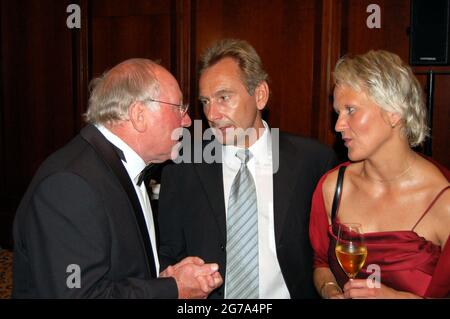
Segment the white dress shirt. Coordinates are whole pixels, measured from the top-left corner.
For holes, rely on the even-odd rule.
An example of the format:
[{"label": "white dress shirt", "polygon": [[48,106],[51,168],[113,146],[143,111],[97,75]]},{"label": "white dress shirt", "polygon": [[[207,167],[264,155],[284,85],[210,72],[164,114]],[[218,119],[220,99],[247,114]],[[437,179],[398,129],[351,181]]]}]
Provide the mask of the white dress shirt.
[{"label": "white dress shirt", "polygon": [[[270,131],[266,122],[263,121],[264,127],[264,132],[254,144],[249,147],[252,156],[247,165],[248,169],[252,175],[255,182],[257,197],[258,221],[258,239],[259,261],[259,295],[261,299],[289,299],[290,295],[283,277],[281,271],[277,256],[276,250],[274,224],[273,189],[272,152]],[[240,168],[241,162],[235,155],[239,148],[233,145],[222,145],[223,165],[223,177],[225,206],[226,214],[228,214],[228,204],[232,183]],[[225,282],[225,290],[227,289]]]},{"label": "white dress shirt", "polygon": [[138,179],[141,172],[146,166],[146,164],[140,156],[121,139],[102,125],[96,125],[96,126],[106,139],[122,151],[125,157],[126,161],[122,160],[122,162],[133,184],[141,206],[143,212],[151,242],[152,252],[147,252],[153,254],[157,276],[159,276],[159,269],[160,267],[156,245],[155,226],[152,211],[148,194],[144,182],[139,187],[137,184]]}]

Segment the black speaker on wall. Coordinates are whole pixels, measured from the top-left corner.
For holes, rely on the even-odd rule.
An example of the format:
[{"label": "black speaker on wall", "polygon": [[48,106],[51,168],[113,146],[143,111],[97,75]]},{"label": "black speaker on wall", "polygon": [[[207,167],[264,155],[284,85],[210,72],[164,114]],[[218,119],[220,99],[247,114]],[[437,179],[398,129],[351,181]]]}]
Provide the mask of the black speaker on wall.
[{"label": "black speaker on wall", "polygon": [[411,0],[411,18],[410,41],[410,64],[415,65],[446,65],[450,64],[450,55],[449,51],[450,35],[450,0]]}]

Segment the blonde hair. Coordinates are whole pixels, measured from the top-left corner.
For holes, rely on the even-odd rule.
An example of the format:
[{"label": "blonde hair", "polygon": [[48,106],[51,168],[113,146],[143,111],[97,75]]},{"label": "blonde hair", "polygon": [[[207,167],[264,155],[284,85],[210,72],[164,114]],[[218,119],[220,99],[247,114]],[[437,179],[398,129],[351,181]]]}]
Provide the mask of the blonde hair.
[{"label": "blonde hair", "polygon": [[128,108],[134,103],[138,101],[144,102],[150,98],[157,99],[159,95],[159,83],[153,71],[152,71],[156,63],[150,60],[144,59],[130,59],[119,64],[99,77],[92,80],[90,84],[91,95],[90,96],[88,109],[84,116],[88,123],[97,124],[112,124],[118,121],[127,119]]},{"label": "blonde hair", "polygon": [[229,57],[234,59],[238,64],[241,71],[243,82],[249,94],[252,96],[256,88],[262,81],[268,81],[268,75],[263,68],[261,60],[259,56],[255,50],[247,41],[235,39],[224,39],[216,42],[205,51],[200,57],[199,70],[200,75],[208,68],[212,66],[224,58]]},{"label": "blonde hair", "polygon": [[405,133],[408,139],[410,146],[414,147],[421,144],[428,134],[428,128],[426,122],[426,111],[422,88],[420,84],[409,66],[402,61],[398,55],[382,50],[372,50],[364,54],[352,56],[346,56],[340,59],[335,66],[334,75],[334,81],[336,85],[347,85],[358,91],[365,90],[368,95],[383,109],[389,112],[396,113],[401,116]]}]

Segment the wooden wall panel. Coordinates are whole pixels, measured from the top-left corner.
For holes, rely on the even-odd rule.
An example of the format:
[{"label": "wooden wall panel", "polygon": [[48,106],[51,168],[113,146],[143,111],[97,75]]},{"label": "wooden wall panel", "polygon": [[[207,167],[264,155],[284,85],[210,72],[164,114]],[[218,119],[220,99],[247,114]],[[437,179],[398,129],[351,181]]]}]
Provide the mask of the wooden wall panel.
[{"label": "wooden wall panel", "polygon": [[[397,54],[403,59],[408,60],[409,43],[409,39],[407,31],[410,23],[410,4],[408,0],[380,0],[376,1],[368,0],[342,0],[342,39],[341,54],[350,53],[358,54],[367,52],[372,49],[385,49],[393,52]],[[371,13],[367,13],[367,7],[374,3],[379,4],[381,11],[381,28],[368,28],[366,24],[367,18]]]},{"label": "wooden wall panel", "polygon": [[91,76],[97,76],[118,63],[129,58],[148,58],[156,60],[160,60],[161,64],[170,70],[172,66],[172,49],[172,39],[171,35],[172,29],[171,22],[172,2],[165,0],[154,0],[150,1],[142,0],[137,1],[101,0],[92,0],[90,38]]},{"label": "wooden wall panel", "polygon": [[269,102],[268,120],[273,127],[279,127],[284,130],[310,136],[312,129],[312,99],[314,55],[315,19],[315,13],[317,1],[277,1],[265,0],[261,1],[243,0],[197,0],[196,5],[195,54],[197,59],[205,48],[218,39],[228,37],[244,39],[254,46],[259,54],[270,77],[271,98]]},{"label": "wooden wall panel", "polygon": [[[171,44],[172,55],[175,56],[171,69],[172,72],[178,80],[182,91],[184,95],[184,101],[191,102],[195,93],[194,88],[191,84],[195,79],[195,69],[190,69],[195,62],[195,57],[193,53],[193,49],[195,41],[193,37],[193,30],[195,29],[196,21],[195,11],[193,10],[194,4],[192,0],[174,0],[174,5],[172,8],[172,19],[172,39]],[[188,112],[193,118],[195,109],[190,108]]]},{"label": "wooden wall panel", "polygon": [[[50,0],[41,0],[37,1],[1,1],[1,18],[2,108],[1,128],[2,134],[2,153],[0,214],[5,214],[4,221],[0,217],[0,226],[10,225],[14,211],[28,184],[39,165],[50,153],[64,144],[73,136],[75,131],[74,120],[75,116],[73,103],[72,60],[71,46],[72,42],[72,33],[66,25],[68,1]],[[9,241],[9,232],[5,233],[0,229],[2,244]]]},{"label": "wooden wall panel", "polygon": [[[438,73],[434,75],[434,91],[433,110],[432,133],[431,144],[432,142],[432,157],[447,167],[450,167],[450,150],[448,142],[450,135],[450,85],[450,67],[442,67],[438,68],[434,67],[434,71],[444,71],[449,74],[440,74]],[[427,75],[422,73],[429,71],[425,68],[421,67],[416,69],[418,74],[417,76],[424,89],[426,95],[428,94],[427,85]]]},{"label": "wooden wall panel", "polygon": [[343,13],[341,1],[329,0],[323,0],[321,7],[316,10],[316,31],[319,35],[315,37],[315,52],[314,57],[315,69],[313,81],[313,101],[312,105],[313,109],[313,132],[312,136],[317,138],[322,142],[328,145],[333,145],[336,140],[336,134],[334,131],[335,113],[332,107],[332,102],[333,84],[331,78],[331,72],[336,62],[340,56],[342,18]]},{"label": "wooden wall panel", "polygon": [[434,103],[432,135],[432,144],[433,158],[434,158],[443,164],[448,168],[450,168],[450,149],[449,145],[450,133],[450,74],[444,75],[438,75],[435,76],[435,88]]}]

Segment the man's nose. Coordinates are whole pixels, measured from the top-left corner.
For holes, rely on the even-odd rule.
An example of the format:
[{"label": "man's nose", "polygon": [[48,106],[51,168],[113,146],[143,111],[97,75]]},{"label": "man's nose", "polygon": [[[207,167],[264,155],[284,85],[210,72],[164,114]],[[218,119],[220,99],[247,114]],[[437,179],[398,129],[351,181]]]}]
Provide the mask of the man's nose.
[{"label": "man's nose", "polygon": [[208,120],[208,121],[213,122],[221,118],[222,116],[222,115],[219,110],[217,105],[216,105],[212,100],[208,106],[204,108],[205,115]]}]

